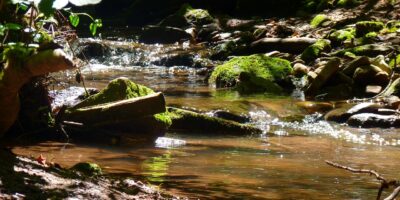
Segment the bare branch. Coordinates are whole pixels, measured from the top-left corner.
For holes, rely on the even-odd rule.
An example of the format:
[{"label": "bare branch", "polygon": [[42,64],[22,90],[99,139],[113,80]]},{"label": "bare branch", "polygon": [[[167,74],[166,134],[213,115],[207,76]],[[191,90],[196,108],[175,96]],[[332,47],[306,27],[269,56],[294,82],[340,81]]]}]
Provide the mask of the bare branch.
[{"label": "bare branch", "polygon": [[377,179],[383,182],[387,183],[386,179],[383,177],[377,172],[373,170],[363,169],[357,169],[346,166],[341,165],[337,163],[335,163],[331,161],[326,160],[325,162],[329,165],[334,167],[337,168],[344,169],[351,172],[356,173],[364,173],[372,175],[374,175],[376,178]]},{"label": "bare branch", "polygon": [[385,198],[384,200],[394,200],[400,193],[400,186],[396,188],[395,189],[391,194],[391,195]]}]

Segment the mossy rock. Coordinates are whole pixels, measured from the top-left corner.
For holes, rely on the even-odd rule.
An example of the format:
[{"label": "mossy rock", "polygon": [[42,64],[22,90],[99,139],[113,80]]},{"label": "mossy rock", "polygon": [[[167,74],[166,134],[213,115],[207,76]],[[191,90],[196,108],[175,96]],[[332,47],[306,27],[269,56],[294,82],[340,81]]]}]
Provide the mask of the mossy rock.
[{"label": "mossy rock", "polygon": [[81,172],[83,175],[88,176],[97,176],[102,174],[102,170],[100,166],[94,163],[84,162],[74,165],[74,166],[70,169],[74,171]]},{"label": "mossy rock", "polygon": [[366,34],[363,37],[359,38],[358,37],[357,44],[363,45],[367,44],[371,44],[375,42],[376,42],[376,41],[378,37],[378,33],[374,32],[370,32]]},{"label": "mossy rock", "polygon": [[211,117],[207,115],[198,113],[191,111],[176,108],[168,107],[168,112],[172,120],[172,125],[170,129],[174,131],[183,131],[186,133],[194,133],[209,134],[216,135],[214,134],[239,135],[244,135],[259,134],[263,132],[259,129],[247,124],[243,124],[233,121],[215,117]]},{"label": "mossy rock", "polygon": [[348,52],[352,53],[358,56],[365,56],[374,57],[378,55],[385,55],[393,51],[393,50],[390,46],[382,44],[368,44],[366,45],[356,46],[356,47],[344,49],[345,50],[341,50],[331,53],[331,55],[336,56],[341,56]]},{"label": "mossy rock", "polygon": [[[91,106],[117,101],[145,96],[154,93],[154,91],[147,87],[133,82],[126,78],[118,78],[111,81],[106,88],[102,90],[98,93],[89,97],[72,108],[72,109],[76,109]],[[171,120],[168,115],[169,114],[164,113],[160,113],[153,116],[155,121],[155,122],[159,122],[159,125],[167,127],[171,126]]]},{"label": "mossy rock", "polygon": [[289,61],[283,59],[270,57],[260,54],[255,54],[255,55],[235,57],[222,65],[217,66],[211,75],[209,82],[210,84],[214,84],[218,87],[232,87],[241,92],[266,92],[277,93],[282,92],[282,87],[277,84],[280,82],[284,82],[288,75],[292,73],[293,70]]},{"label": "mossy rock", "polygon": [[350,41],[355,38],[355,32],[356,32],[354,28],[347,28],[345,29],[337,30],[329,34],[328,38],[332,41],[332,43],[336,44],[340,44],[346,41]]},{"label": "mossy rock", "polygon": [[329,7],[332,3],[332,1],[330,0],[304,0],[302,3],[303,7],[306,11],[311,12],[321,11]]},{"label": "mossy rock", "polygon": [[394,33],[398,31],[399,29],[400,31],[400,21],[397,21],[393,20],[388,22],[387,21],[385,28],[385,32],[392,33]]},{"label": "mossy rock", "polygon": [[332,20],[326,15],[324,14],[319,14],[317,15],[312,19],[310,23],[311,27],[316,28],[324,25],[327,22]]},{"label": "mossy rock", "polygon": [[319,57],[322,52],[326,51],[331,49],[330,42],[329,40],[325,40],[321,39],[322,40],[319,40],[315,43],[306,48],[302,54],[301,55],[301,59],[307,62],[309,62],[314,60]]},{"label": "mossy rock", "polygon": [[383,22],[375,21],[362,21],[356,23],[356,35],[357,37],[361,37],[367,34],[367,33],[374,32],[378,32],[382,30],[385,26]]}]

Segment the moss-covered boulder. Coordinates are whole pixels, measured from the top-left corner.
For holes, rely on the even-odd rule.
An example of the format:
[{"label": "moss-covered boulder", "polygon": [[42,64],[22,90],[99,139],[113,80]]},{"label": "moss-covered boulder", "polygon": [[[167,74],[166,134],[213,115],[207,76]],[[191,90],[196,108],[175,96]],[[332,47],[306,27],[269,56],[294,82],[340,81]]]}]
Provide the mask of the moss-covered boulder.
[{"label": "moss-covered boulder", "polygon": [[393,48],[391,47],[387,44],[365,44],[367,45],[355,46],[357,47],[348,48],[331,53],[332,56],[342,56],[344,55],[348,52],[352,53],[358,56],[368,56],[373,57],[379,55],[385,55],[393,51]]},{"label": "moss-covered boulder", "polygon": [[182,27],[190,25],[195,25],[200,26],[206,24],[212,23],[214,19],[207,10],[201,9],[196,9],[192,8],[189,4],[185,4],[181,6],[181,7],[177,12],[169,16],[160,22],[159,25],[163,26],[167,26]]},{"label": "moss-covered boulder", "polygon": [[348,28],[344,29],[338,30],[331,32],[328,37],[332,42],[333,44],[337,44],[338,45],[346,42],[350,42],[351,40],[355,38],[355,29],[353,28]]},{"label": "moss-covered boulder", "polygon": [[383,22],[375,21],[362,21],[356,23],[356,33],[357,37],[361,37],[370,32],[378,32],[382,30],[385,26]]},{"label": "moss-covered boulder", "polygon": [[316,28],[322,26],[328,22],[332,20],[326,15],[324,14],[319,14],[317,15],[312,19],[310,23],[311,27]]},{"label": "moss-covered boulder", "polygon": [[172,125],[170,129],[173,131],[183,131],[186,133],[193,133],[210,134],[214,135],[217,134],[238,135],[242,135],[259,134],[263,132],[259,129],[247,124],[243,124],[233,121],[215,117],[211,117],[207,115],[186,110],[182,109],[174,108],[170,107],[168,110],[169,115],[172,120]]},{"label": "moss-covered boulder", "polygon": [[304,51],[301,55],[301,59],[307,62],[313,61],[314,60],[319,57],[321,53],[330,49],[331,48],[329,40],[325,40],[321,39],[322,40],[319,40],[315,43],[311,45],[307,48]]},{"label": "moss-covered boulder", "polygon": [[74,165],[71,169],[71,170],[82,173],[83,175],[88,176],[97,176],[102,174],[102,170],[100,166],[94,163],[84,162]]},{"label": "moss-covered boulder", "polygon": [[[77,109],[98,105],[117,101],[140,97],[155,93],[153,90],[147,87],[133,82],[126,78],[117,78],[109,83],[109,85],[98,93],[89,97],[75,106],[68,111],[72,112]],[[161,132],[166,130],[172,123],[170,118],[168,114],[164,113],[160,113],[153,116],[148,116],[143,118],[137,119],[133,119],[127,124],[122,121],[118,128],[126,130],[144,131],[155,132]]]},{"label": "moss-covered boulder", "polygon": [[289,61],[283,59],[270,57],[260,54],[255,54],[255,55],[235,57],[224,64],[217,66],[211,75],[209,82],[219,88],[224,87],[231,87],[236,89],[241,92],[266,92],[277,93],[282,92],[282,88],[279,84],[285,81],[288,75],[292,73],[293,70]]}]

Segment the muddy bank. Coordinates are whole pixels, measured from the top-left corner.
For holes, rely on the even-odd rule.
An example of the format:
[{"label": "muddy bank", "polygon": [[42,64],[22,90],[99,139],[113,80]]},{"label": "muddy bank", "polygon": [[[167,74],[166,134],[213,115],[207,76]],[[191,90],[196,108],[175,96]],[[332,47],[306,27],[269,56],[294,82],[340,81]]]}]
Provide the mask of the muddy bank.
[{"label": "muddy bank", "polygon": [[2,148],[0,152],[0,199],[175,199],[175,197],[163,194],[156,188],[128,178],[120,179],[101,175],[101,168],[96,171],[83,171],[82,164],[85,168],[88,163],[81,163],[80,169],[76,168],[66,169],[57,164],[51,162],[42,157],[34,159],[13,154],[10,150]]}]

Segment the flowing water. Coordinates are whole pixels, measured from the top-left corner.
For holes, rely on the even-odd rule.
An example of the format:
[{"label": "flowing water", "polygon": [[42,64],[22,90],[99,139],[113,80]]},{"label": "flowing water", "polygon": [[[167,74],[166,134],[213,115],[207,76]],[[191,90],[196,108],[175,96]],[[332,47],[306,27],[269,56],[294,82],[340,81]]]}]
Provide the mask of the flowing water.
[{"label": "flowing water", "polygon": [[[42,154],[49,160],[68,167],[78,162],[86,161],[98,163],[107,172],[122,176],[131,176],[166,190],[172,194],[193,199],[374,199],[380,183],[371,176],[351,173],[328,166],[324,160],[334,161],[357,168],[367,168],[376,170],[386,177],[400,179],[397,169],[400,164],[400,135],[396,129],[357,129],[323,121],[320,114],[308,113],[298,106],[298,95],[287,96],[255,95],[243,96],[231,91],[223,90],[219,91],[207,85],[204,75],[200,75],[199,69],[185,67],[137,66],[130,59],[133,54],[127,53],[120,57],[116,54],[104,61],[92,60],[90,65],[82,70],[86,77],[87,87],[103,88],[112,79],[121,76],[127,77],[134,81],[165,93],[168,104],[206,112],[219,109],[228,110],[235,113],[249,115],[253,124],[263,129],[265,134],[242,137],[220,136],[204,136],[200,133],[170,133],[151,144],[112,145],[51,142],[15,146],[13,150],[19,154],[37,156]],[[150,60],[155,51],[166,48],[186,48],[182,45],[162,46],[149,46],[143,51]],[[59,88],[72,85],[73,71],[53,75],[57,78],[70,77],[71,81],[55,86]]]}]

